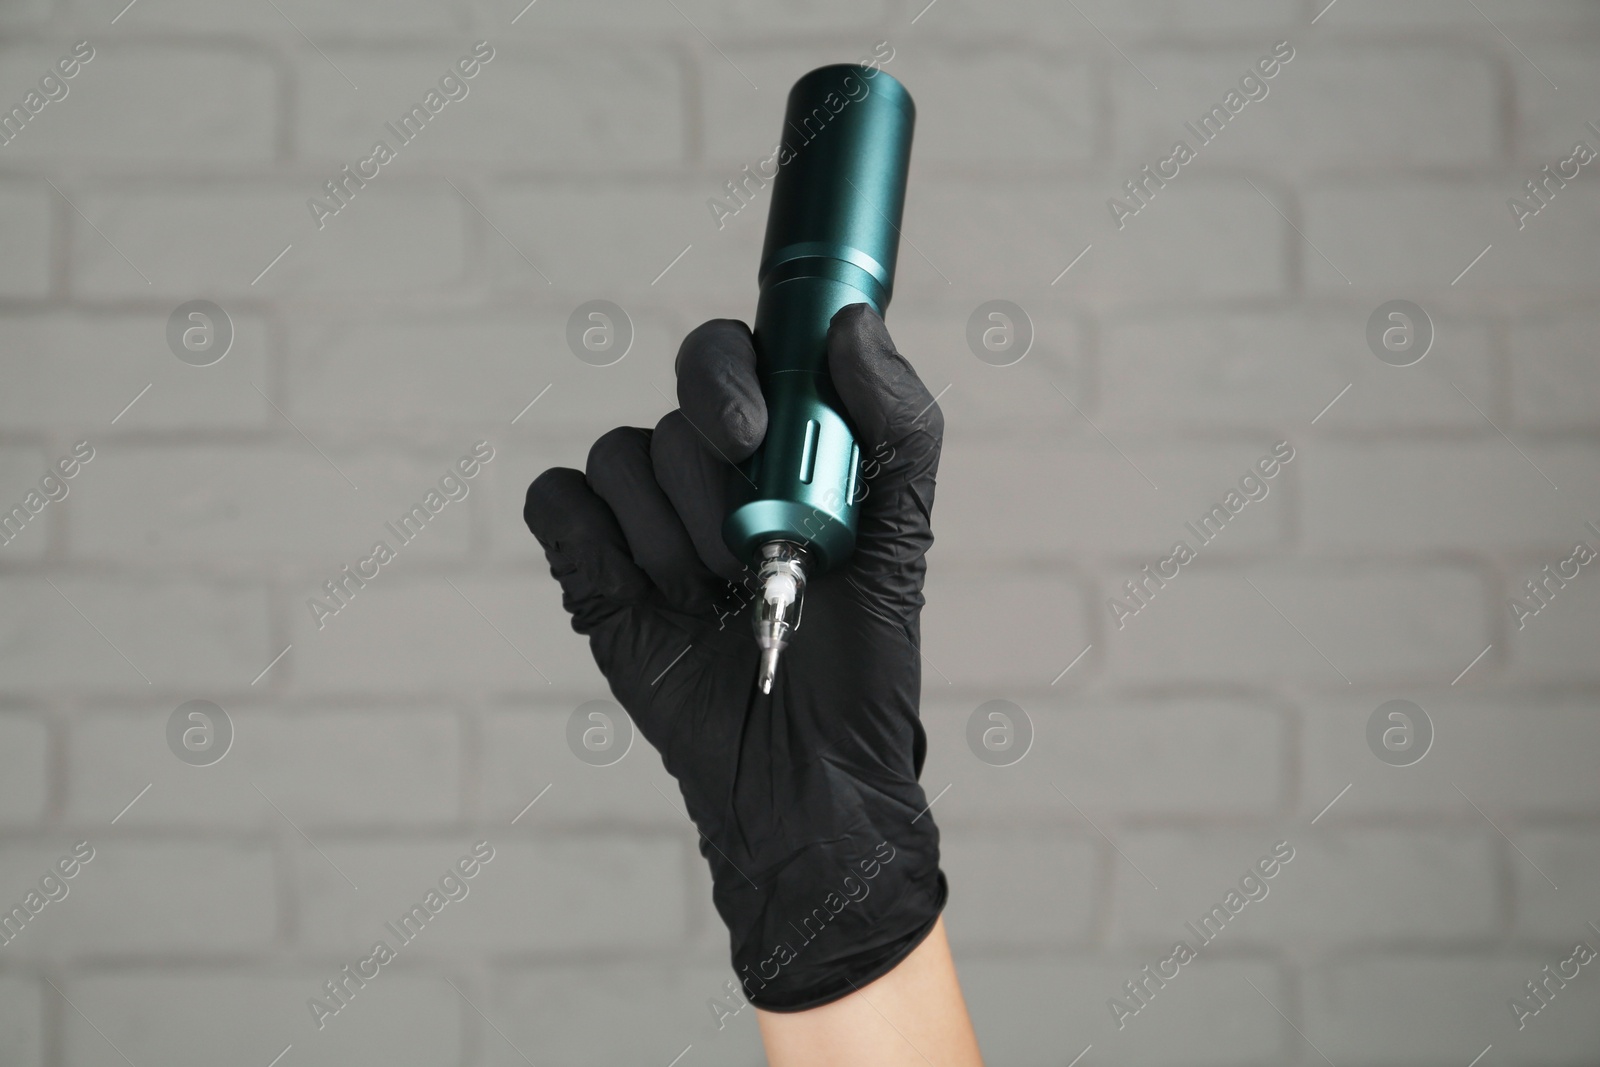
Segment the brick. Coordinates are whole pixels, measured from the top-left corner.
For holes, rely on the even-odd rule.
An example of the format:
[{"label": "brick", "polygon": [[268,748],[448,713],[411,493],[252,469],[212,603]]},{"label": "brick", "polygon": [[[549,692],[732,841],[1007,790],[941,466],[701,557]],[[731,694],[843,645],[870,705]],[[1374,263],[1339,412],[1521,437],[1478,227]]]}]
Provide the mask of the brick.
[{"label": "brick", "polygon": [[[456,479],[467,495],[447,502],[408,543],[389,528],[422,502],[472,449],[474,440],[464,433],[455,452],[440,450],[429,456],[366,448],[355,453],[330,444],[322,456],[280,419],[287,441],[276,445],[215,445],[199,451],[191,446],[107,447],[95,459],[96,489],[73,499],[73,549],[83,557],[138,563],[211,560],[224,564],[246,558],[255,563],[297,561],[313,572],[294,587],[301,596],[323,595],[319,586],[347,564],[354,566],[380,539],[397,552],[396,570],[421,561],[463,557],[469,545],[477,479]],[[165,485],[186,487],[175,501],[160,489]]]},{"label": "brick", "polygon": [[101,712],[84,716],[72,726],[68,816],[86,825],[113,816],[148,783],[152,788],[117,824],[124,827],[221,826],[247,830],[281,826],[281,816],[263,799],[263,792],[296,826],[413,826],[454,822],[460,813],[461,742],[457,718],[448,712],[391,709],[363,712],[315,708],[296,713],[221,701],[233,727],[232,744],[220,762],[198,770],[167,751],[166,723],[178,703],[144,712]]},{"label": "brick", "polygon": [[[848,30],[858,37],[860,28],[880,27],[895,12],[893,5],[883,0],[866,0],[860,4],[843,0],[804,0],[777,10],[759,0],[695,0],[683,6],[684,13],[701,27],[769,33],[803,30],[808,34]],[[652,12],[648,18],[660,17],[650,4],[637,5]],[[682,32],[683,28],[680,22],[674,24]]]},{"label": "brick", "polygon": [[[1410,0],[1402,5],[1381,0],[1345,0],[1340,6],[1338,20],[1329,14],[1328,19],[1318,23],[1319,28],[1364,28],[1371,25],[1399,27],[1465,29],[1480,32],[1485,39],[1498,39],[1480,14],[1446,0]],[[1518,25],[1540,29],[1594,25],[1594,8],[1580,0],[1542,0],[1536,3],[1523,3],[1516,0],[1488,0],[1477,4],[1483,13],[1497,26]]]},{"label": "brick", "polygon": [[[1507,231],[1527,240],[1517,242],[1513,247],[1522,262],[1534,254],[1544,254],[1553,260],[1543,268],[1545,276],[1552,278],[1556,288],[1571,286],[1572,272],[1579,263],[1567,226],[1582,225],[1597,214],[1597,200],[1589,184],[1572,184],[1581,174],[1562,179],[1555,166],[1574,153],[1571,142],[1544,158],[1522,164],[1513,180],[1517,185],[1502,202]],[[1529,183],[1535,184],[1539,190],[1538,196],[1528,190]]]},{"label": "brick", "polygon": [[114,417],[116,430],[255,429],[281,419],[250,385],[268,381],[269,340],[265,321],[256,315],[225,307],[235,331],[232,346],[220,362],[200,369],[178,360],[166,346],[166,315],[101,315],[87,312],[8,315],[0,324],[0,345],[36,355],[12,377],[0,399],[0,419],[10,428],[60,434],[71,442],[86,436],[99,442]]},{"label": "brick", "polygon": [[54,202],[58,197],[42,182],[8,180],[0,184],[0,241],[11,251],[0,266],[0,295],[12,298],[37,298],[46,296],[51,290]]},{"label": "brick", "polygon": [[145,579],[55,577],[55,590],[43,578],[10,576],[0,579],[0,597],[12,606],[0,635],[0,674],[8,691],[59,694],[63,691],[106,690],[147,694],[149,687],[246,687],[277,651],[269,651],[266,596],[260,589],[233,585],[204,585],[185,580],[167,582]]},{"label": "brick", "polygon": [[1198,8],[1173,0],[1088,0],[1078,3],[1079,13],[1044,0],[1030,0],[983,9],[941,4],[928,10],[918,21],[918,28],[933,32],[969,35],[974,33],[1024,35],[1030,40],[1043,39],[1077,41],[1092,37],[1109,62],[1122,62],[1090,27],[1143,34],[1224,35],[1235,37],[1242,31],[1257,33],[1264,28],[1298,22],[1304,7],[1290,0],[1228,0]]},{"label": "brick", "polygon": [[[1494,162],[1500,147],[1498,70],[1483,51],[1437,47],[1330,47],[1297,28],[1279,31],[1262,29],[1251,47],[1193,53],[1174,49],[1135,49],[1129,57],[1139,70],[1120,63],[1112,65],[1114,98],[1119,102],[1115,155],[1133,169],[1168,158],[1179,139],[1198,154],[1185,170],[1260,164],[1291,172],[1323,168],[1396,170],[1407,167],[1472,166]],[[1271,79],[1256,79],[1267,87],[1267,96],[1249,101],[1208,144],[1184,127],[1185,121],[1200,129],[1200,120],[1232,90],[1244,96],[1238,82],[1282,40],[1288,40],[1295,54]],[[1162,87],[1160,93],[1151,92],[1140,71]]]},{"label": "brick", "polygon": [[484,724],[482,788],[485,817],[515,817],[537,796],[539,802],[519,821],[519,826],[572,826],[688,829],[686,818],[674,805],[683,806],[677,783],[666,772],[657,751],[634,729],[630,748],[613,764],[598,767],[582,762],[569,750],[566,733],[569,719],[587,699],[612,699],[601,691],[584,700],[562,704],[552,700],[489,715]]},{"label": "brick", "polygon": [[[617,424],[652,426],[676,402],[672,364],[685,331],[675,319],[636,305],[623,305],[634,332],[633,344],[619,361],[603,368],[583,362],[568,349],[566,330],[568,319],[587,299],[575,298],[562,308],[525,312],[494,311],[423,316],[391,314],[373,318],[305,321],[297,326],[290,354],[291,397],[285,409],[301,426],[365,434],[403,427],[409,435],[428,429],[460,435],[483,433],[498,447],[503,439],[517,436],[594,438]],[[445,353],[471,353],[470,361],[439,357]]]},{"label": "brick", "polygon": [[[988,181],[978,184],[936,179],[913,181],[908,192],[900,266],[900,292],[918,297],[944,292],[948,285],[1010,294],[1011,300],[1037,290],[1104,302],[1217,299],[1274,296],[1287,291],[1282,219],[1245,182],[1194,177],[1173,183],[1118,232],[1106,202],[1121,191],[1113,181],[1053,183],[1048,187]],[[1093,247],[1064,278],[1060,274],[1090,243]]]},{"label": "brick", "polygon": [[[379,576],[320,631],[298,590],[289,603],[289,639],[297,644],[288,662],[294,687],[312,692],[359,692],[400,693],[458,701],[464,694],[510,692],[560,693],[585,699],[608,692],[604,680],[592,663],[586,639],[571,631],[569,618],[560,606],[560,590],[544,571],[497,578],[454,576],[455,589],[437,577]],[[251,673],[261,670],[274,650]]]},{"label": "brick", "polygon": [[[719,180],[707,179],[659,179],[646,183],[595,180],[582,183],[501,183],[476,200],[515,248],[491,233],[488,258],[500,287],[521,294],[533,284],[570,304],[600,298],[635,306],[642,300],[681,300],[686,294],[701,298],[702,318],[724,315],[749,319],[757,298],[756,277],[764,232],[765,204],[757,204],[718,227],[706,201],[720,192]],[[549,286],[523,259],[524,255],[549,279]]]},{"label": "brick", "polygon": [[1600,369],[1589,356],[1588,344],[1600,325],[1593,317],[1561,316],[1515,319],[1509,333],[1512,422],[1527,427],[1566,429],[1592,427],[1596,421],[1595,409],[1600,402]]},{"label": "brick", "polygon": [[[74,215],[73,244],[77,294],[97,298],[166,296],[181,300],[314,292],[319,294],[406,290],[428,293],[455,284],[467,270],[466,228],[477,215],[445,184],[370,186],[319,231],[306,203],[328,179],[309,174],[295,180],[232,183],[229,188],[181,187],[165,181],[160,188],[73,188],[65,190],[104,234],[105,239]],[[125,261],[104,239],[112,241],[138,268]],[[291,249],[273,266],[274,259],[289,245]]]},{"label": "brick", "polygon": [[[259,164],[273,160],[278,78],[265,56],[222,49],[123,44],[99,47],[73,78],[64,81],[69,94],[47,105],[4,150],[11,160],[105,166],[133,164],[175,167],[226,163]],[[73,50],[64,37],[62,43],[19,45],[0,51],[0,61],[7,69],[35,80],[53,71],[54,64]],[[91,45],[101,45],[99,34],[90,35]]]},{"label": "brick", "polygon": [[[1600,193],[1584,185],[1570,185],[1520,231],[1506,204],[1536,172],[1523,174],[1507,174],[1496,182],[1375,182],[1313,188],[1304,194],[1304,235],[1359,288],[1374,291],[1383,300],[1404,296],[1413,299],[1446,292],[1547,295],[1584,290],[1592,256],[1581,237],[1600,220]],[[1316,291],[1349,293],[1347,283],[1308,245],[1300,251],[1308,286]],[[1468,270],[1474,259],[1492,243],[1493,249]]]},{"label": "brick", "polygon": [[[1600,624],[1600,582],[1585,574],[1590,568],[1584,567],[1576,584],[1571,583],[1536,616],[1524,620],[1527,626],[1519,630],[1515,626],[1516,617],[1510,608],[1509,594],[1539,573],[1545,563],[1554,563],[1572,554],[1570,544],[1547,560],[1533,560],[1510,572],[1506,598],[1495,605],[1506,629],[1506,680],[1516,683],[1538,685],[1600,681],[1600,666],[1588,652],[1593,646],[1592,638]],[[1592,547],[1600,545],[1591,532],[1585,539]]]},{"label": "brick", "polygon": [[[1587,123],[1597,121],[1591,108],[1582,103],[1600,89],[1592,63],[1585,62],[1586,49],[1580,43],[1580,36],[1561,41],[1543,40],[1523,44],[1523,56],[1508,48],[1505,53],[1515,88],[1518,135],[1518,156],[1533,168],[1518,181],[1532,179],[1539,168],[1568,158],[1579,140],[1600,149],[1600,141]],[[1591,7],[1572,20],[1591,32],[1599,23]],[[1561,9],[1567,5],[1535,4],[1520,7]]]},{"label": "brick", "polygon": [[53,869],[60,856],[71,854],[76,841],[87,840],[95,853],[66,884],[68,895],[47,904],[5,948],[7,953],[36,961],[60,962],[81,957],[125,953],[186,953],[201,955],[262,949],[272,942],[278,921],[272,858],[265,846],[241,842],[186,842],[174,840],[115,838],[115,832],[98,829],[71,835],[58,833],[37,841],[12,840],[0,848],[6,869],[29,881],[9,886],[6,908],[20,903],[28,888]]},{"label": "brick", "polygon": [[[477,37],[460,32],[427,49],[374,54],[344,50],[330,52],[329,59],[362,89],[360,93],[334,91],[300,96],[297,119],[298,154],[336,167],[368,158],[376,141],[384,141],[397,155],[373,181],[382,183],[391,167],[398,173],[465,164],[531,167],[569,172],[576,170],[648,169],[680,163],[685,151],[684,81],[671,54],[663,50],[612,47],[601,52],[556,48],[523,35],[489,35],[494,54],[465,85],[467,96],[449,100],[438,84],[460,59],[470,57]],[[447,102],[410,144],[391,130],[431,89]],[[302,82],[324,77],[329,72],[321,56],[309,52],[299,58]]]},{"label": "brick", "polygon": [[1507,1002],[1548,963],[1558,962],[1562,955],[1537,956],[1528,953],[1431,957],[1394,953],[1316,967],[1305,978],[1306,1037],[1337,1063],[1358,1062],[1416,1065],[1437,1063],[1441,1035],[1452,1035],[1452,1044],[1470,1058],[1492,1042],[1501,1062],[1514,1064],[1585,1063],[1600,1042],[1600,982],[1573,983],[1519,1034]]},{"label": "brick", "polygon": [[[423,36],[432,38],[447,30],[462,34],[471,16],[471,5],[463,2],[431,3],[426,0],[360,0],[335,6],[320,4],[312,0],[286,0],[278,3],[281,14],[268,6],[263,10],[241,7],[224,9],[200,0],[139,0],[137,25],[141,30],[165,33],[221,32],[248,37],[253,40],[276,39],[310,51],[295,27],[313,36],[319,45],[329,43],[331,37],[377,40]],[[102,9],[91,0],[69,0],[65,5],[79,24],[92,24],[103,18]],[[128,22],[118,22],[119,30]]]},{"label": "brick", "polygon": [[1280,1007],[1289,1010],[1287,986],[1277,968],[1264,962],[1196,959],[1135,1016],[1123,1018],[1120,1032],[1106,1003],[1113,997],[1127,998],[1121,987],[1157,958],[1147,954],[1088,960],[981,960],[961,964],[961,979],[980,1044],[988,1061],[1023,1067],[1046,1067],[1067,1062],[1090,1044],[1109,1062],[1161,1065],[1231,1065],[1283,1063],[1296,1037],[1247,982]]},{"label": "brick", "polygon": [[759,0],[694,0],[684,6],[684,12],[701,25],[775,32],[803,29],[809,33],[838,29],[854,29],[882,24],[894,11],[892,5],[881,0],[852,3],[845,0],[807,0],[776,10]]},{"label": "brick", "polygon": [[1492,357],[1487,325],[1435,306],[1430,312],[1436,332],[1435,348],[1417,365],[1398,369],[1366,356],[1363,339],[1370,308],[1354,306],[1334,313],[1305,308],[1292,313],[1148,314],[1107,324],[1101,336],[1101,409],[1111,424],[1179,426],[1202,430],[1238,428],[1243,425],[1300,428],[1315,422],[1315,431],[1409,428],[1485,428],[1481,417],[1450,385],[1455,382],[1479,407],[1492,411]]},{"label": "brick", "polygon": [[38,822],[44,815],[49,798],[51,748],[48,725],[42,719],[19,713],[0,713],[0,824],[19,826]]},{"label": "brick", "polygon": [[[667,1063],[692,1043],[692,1061],[710,1067],[738,1067],[763,1061],[755,1008],[747,1006],[722,1019],[723,1029],[717,1029],[717,1015],[707,1005],[713,998],[726,1004],[725,1012],[737,1006],[722,985],[735,977],[729,966],[671,962],[642,961],[625,965],[582,964],[513,970],[496,976],[491,1011],[515,1049],[503,1041],[489,1042],[487,1063],[492,1067],[512,1067],[525,1062],[516,1050],[535,1062],[607,1067],[619,1063]],[[618,1003],[627,1005],[628,1025],[618,1027],[613,1009]],[[606,990],[606,998],[594,997],[595,990]]]},{"label": "brick", "polygon": [[24,1067],[44,1067],[45,1029],[42,988],[36,981],[20,974],[0,975],[0,1054],[6,1063]]},{"label": "brick", "polygon": [[0,21],[9,27],[37,26],[43,24],[50,18],[52,11],[56,6],[56,0],[24,0],[24,2],[10,5],[0,17]]},{"label": "brick", "polygon": [[1200,920],[1232,890],[1244,896],[1238,885],[1254,864],[1285,840],[1295,853],[1272,879],[1255,879],[1268,887],[1266,896],[1250,901],[1214,937],[1217,951],[1288,944],[1322,946],[1489,938],[1499,932],[1500,902],[1497,853],[1493,832],[1441,833],[1436,830],[1342,832],[1320,823],[1314,828],[1300,822],[1252,831],[1129,830],[1117,842],[1164,891],[1160,894],[1114,894],[1111,943],[1162,947],[1179,937],[1193,944],[1200,938],[1185,929],[1185,922],[1200,928]]},{"label": "brick", "polygon": [[947,927],[956,952],[1001,948],[1024,949],[1050,948],[1085,943],[1092,935],[1096,912],[1097,859],[1093,842],[1086,836],[1013,830],[999,833],[962,831],[940,835],[941,868],[951,883],[951,898],[946,910]]},{"label": "brick", "polygon": [[[1308,566],[1304,564],[1276,564],[1241,570],[1182,575],[1118,632],[1105,605],[1107,666],[1113,676],[1149,683],[1180,680],[1230,682],[1292,679],[1319,688],[1342,688],[1348,683],[1429,680],[1447,682],[1489,642],[1486,592],[1481,581],[1469,571],[1445,565]],[[1102,589],[1115,590],[1120,571],[1102,580]],[[1246,585],[1247,576],[1261,593]]]},{"label": "brick", "polygon": [[[0,559],[10,562],[39,559],[46,553],[52,539],[52,532],[58,525],[62,501],[49,501],[38,514],[32,514],[23,503],[30,493],[45,498],[39,481],[48,473],[53,473],[51,466],[54,458],[40,448],[0,447],[0,518],[13,516],[12,509],[21,505],[29,520],[21,526],[14,517],[2,530],[8,539],[0,546]],[[70,498],[71,482],[67,485]]]},{"label": "brick", "polygon": [[[1442,679],[1437,688],[1389,692],[1365,698],[1341,697],[1318,701],[1307,713],[1305,736],[1305,795],[1302,809],[1310,818],[1348,784],[1352,787],[1318,826],[1353,818],[1388,818],[1394,813],[1448,813],[1465,825],[1490,829],[1468,802],[1475,803],[1506,830],[1501,815],[1588,814],[1600,805],[1600,784],[1592,773],[1593,755],[1600,736],[1592,698],[1545,696],[1515,689],[1461,692],[1484,665],[1482,661],[1453,689]],[[1397,769],[1383,764],[1368,751],[1365,736],[1367,720],[1388,699],[1407,699],[1422,707],[1432,723],[1435,748],[1413,765]]]},{"label": "brick", "polygon": [[1089,593],[1077,580],[1047,573],[1028,577],[1013,573],[955,573],[931,565],[926,587],[927,604],[922,617],[924,691],[929,695],[948,686],[988,688],[1047,685],[1088,642]]},{"label": "brick", "polygon": [[[1061,825],[1092,836],[1093,830],[1062,795],[1062,791],[1101,826],[1106,818],[1193,815],[1215,818],[1260,816],[1276,809],[1287,787],[1289,728],[1282,714],[1261,701],[1188,699],[1152,700],[1069,697],[1066,693],[1032,696],[1019,686],[1007,695],[1027,712],[1034,732],[1033,745],[1018,763],[1001,768],[979,761],[967,748],[966,731],[974,711],[994,695],[961,700],[939,691],[936,677],[925,672],[922,720],[929,736],[929,752],[922,780],[930,799],[948,784],[952,787],[935,809],[940,827]],[[1064,689],[1097,653],[1091,652],[1057,688]]]},{"label": "brick", "polygon": [[[1089,394],[1090,360],[1081,323],[1070,311],[1052,302],[1031,300],[1022,306],[1032,330],[1032,343],[1019,362],[999,367],[980,360],[968,346],[966,334],[969,320],[986,298],[964,301],[952,296],[935,303],[913,304],[896,299],[885,320],[898,350],[910,361],[931,394],[937,395],[950,442],[945,453],[947,461],[956,449],[955,440],[969,434],[971,439],[1030,431],[1053,432],[1072,425],[1077,416],[1053,387],[1057,386],[1082,405]],[[993,358],[1015,358],[1015,348],[1008,355]],[[984,326],[998,325],[986,318]],[[1020,333],[1012,332],[1013,344]]]},{"label": "brick", "polygon": [[1541,472],[1568,491],[1587,495],[1600,486],[1600,449],[1580,445],[1522,447],[1523,456],[1479,418],[1486,433],[1479,443],[1329,444],[1307,449],[1300,475],[1304,488],[1306,533],[1310,547],[1326,550],[1400,552],[1442,548],[1471,551],[1516,550],[1568,555],[1579,537],[1599,538],[1583,527]]},{"label": "brick", "polygon": [[439,974],[404,973],[405,959],[397,961],[401,974],[384,969],[319,1031],[307,1000],[328,995],[321,988],[348,960],[331,958],[322,965],[168,969],[148,967],[76,974],[62,989],[105,1036],[69,1008],[63,1012],[63,1059],[73,1063],[123,1062],[105,1046],[110,1040],[134,1062],[193,1067],[215,1062],[217,1048],[238,1048],[264,1064],[293,1044],[289,1056],[319,1066],[377,1059],[397,1067],[419,1067],[458,1062],[463,1044],[463,1019],[477,1018]]},{"label": "brick", "polygon": [[1509,860],[1514,889],[1514,931],[1524,938],[1559,947],[1584,939],[1597,948],[1593,929],[1586,925],[1592,920],[1587,903],[1564,898],[1558,889],[1562,885],[1592,886],[1600,876],[1600,828],[1591,823],[1559,828],[1522,830],[1515,839],[1527,858],[1511,853]]},{"label": "brick", "polygon": [[685,826],[681,840],[613,834],[530,838],[508,828],[509,818],[488,829],[424,841],[378,842],[324,838],[317,844],[362,891],[356,892],[330,864],[308,847],[300,849],[295,860],[304,944],[347,954],[370,947],[373,939],[399,940],[384,929],[416,904],[478,840],[487,840],[495,854],[467,884],[468,896],[448,904],[403,952],[409,956],[500,955],[523,952],[647,951],[681,944],[687,913],[684,878],[686,850],[694,832]]},{"label": "brick", "polygon": [[[1020,51],[1011,45],[966,45],[959,50],[921,43],[897,48],[881,68],[910,89],[917,108],[915,159],[917,168],[971,170],[978,160],[987,173],[1000,156],[1011,170],[1085,164],[1095,151],[1097,138],[1090,67],[1073,57],[1051,52]],[[729,171],[726,179],[733,179],[739,166],[768,160],[785,129],[776,96],[761,104],[732,65],[718,61],[705,68],[706,154]],[[864,43],[846,57],[829,47],[731,52],[732,63],[747,73],[759,72],[758,84],[785,88],[808,71],[824,64],[869,59],[874,49]],[[803,151],[801,134],[787,133],[790,147]]]},{"label": "brick", "polygon": [[[1276,439],[1264,435],[1258,445],[1204,446],[1141,445],[1126,438],[1118,443],[1123,455],[1105,442],[1059,394],[1063,423],[1080,432],[1072,441],[1039,440],[998,445],[948,443],[942,455],[935,525],[941,558],[1019,561],[1100,554],[1144,561],[1166,556],[1177,539],[1196,540],[1183,526],[1223,500],[1261,457],[1270,456]],[[1266,484],[1266,497],[1250,503],[1210,551],[1252,554],[1287,541],[1289,516],[1287,485],[1293,475],[1293,464]],[[1116,502],[1107,507],[1083,507],[1088,500]]]},{"label": "brick", "polygon": [[[735,34],[826,34],[881,25],[891,6],[882,0],[854,3],[849,0],[809,0],[777,7],[755,0],[684,0],[678,4],[680,11],[644,0],[621,0],[603,10],[569,0],[542,0],[514,27],[518,32],[529,26],[539,32],[557,32],[561,39],[571,39],[576,33],[589,34],[608,44],[622,32],[649,34],[652,39],[677,39],[695,48],[701,64],[726,63],[696,30],[697,26],[712,41],[724,46]],[[870,45],[860,51],[870,55]],[[861,34],[853,31],[852,40]]]}]

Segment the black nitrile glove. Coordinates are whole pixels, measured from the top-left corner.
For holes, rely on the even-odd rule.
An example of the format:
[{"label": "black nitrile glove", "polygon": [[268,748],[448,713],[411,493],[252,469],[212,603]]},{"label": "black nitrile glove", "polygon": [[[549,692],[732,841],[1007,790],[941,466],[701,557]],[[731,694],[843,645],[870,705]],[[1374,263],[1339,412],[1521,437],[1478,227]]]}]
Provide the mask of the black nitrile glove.
[{"label": "black nitrile glove", "polygon": [[751,1002],[766,1010],[797,1011],[836,1000],[892,969],[923,940],[945,904],[948,888],[938,865],[938,832],[918,781],[927,745],[919,718],[921,593],[943,424],[942,413],[873,310],[857,303],[835,315],[828,336],[829,369],[861,447],[865,492],[855,553],[841,567],[808,581],[801,624],[784,652],[770,698],[756,688],[758,653],[750,616],[755,590],[748,573],[721,541],[726,482],[764,439],[767,420],[749,328],[733,320],[708,321],[685,338],[677,359],[679,404],[651,430],[623,427],[601,436],[589,453],[586,472],[553,467],[528,489],[524,519],[543,547],[576,631],[585,635],[612,691],[679,784],[712,872],[715,907],[729,928],[734,968]]}]

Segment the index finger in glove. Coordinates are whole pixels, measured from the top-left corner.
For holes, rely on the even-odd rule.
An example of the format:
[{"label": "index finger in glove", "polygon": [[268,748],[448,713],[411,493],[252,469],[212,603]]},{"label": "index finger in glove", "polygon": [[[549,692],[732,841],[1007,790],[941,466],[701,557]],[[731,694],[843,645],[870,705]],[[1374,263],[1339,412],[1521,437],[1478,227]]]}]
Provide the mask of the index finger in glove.
[{"label": "index finger in glove", "polygon": [[860,590],[901,619],[913,619],[922,604],[921,589],[925,568],[925,553],[932,543],[931,515],[944,426],[942,412],[908,361],[896,349],[880,317],[865,303],[843,307],[832,319],[827,339],[830,375],[854,425],[862,453],[861,502],[852,567]]}]

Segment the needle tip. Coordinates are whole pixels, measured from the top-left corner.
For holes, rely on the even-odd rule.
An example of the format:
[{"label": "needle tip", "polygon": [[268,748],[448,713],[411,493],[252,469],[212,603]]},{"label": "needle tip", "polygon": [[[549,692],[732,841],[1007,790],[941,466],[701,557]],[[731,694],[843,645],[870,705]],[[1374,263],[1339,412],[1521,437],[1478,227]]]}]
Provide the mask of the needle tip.
[{"label": "needle tip", "polygon": [[763,694],[770,694],[772,689],[778,664],[779,650],[775,648],[763,650],[758,675],[758,686]]}]

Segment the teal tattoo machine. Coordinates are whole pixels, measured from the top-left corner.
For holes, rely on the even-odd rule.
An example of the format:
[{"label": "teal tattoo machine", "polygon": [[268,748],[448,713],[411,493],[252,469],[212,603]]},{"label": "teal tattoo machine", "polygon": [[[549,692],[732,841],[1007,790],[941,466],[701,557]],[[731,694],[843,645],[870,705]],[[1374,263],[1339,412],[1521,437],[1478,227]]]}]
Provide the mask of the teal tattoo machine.
[{"label": "teal tattoo machine", "polygon": [[759,377],[769,416],[764,444],[740,467],[743,477],[732,479],[734,499],[723,527],[724,540],[737,557],[754,571],[761,588],[753,622],[761,653],[758,686],[770,694],[780,654],[799,625],[806,580],[843,562],[854,548],[860,501],[860,449],[828,374],[827,333],[834,314],[850,304],[867,303],[882,317],[891,298],[915,115],[908,90],[879,68],[832,64],[803,75],[789,94],[758,279],[760,293],[753,332]]}]

